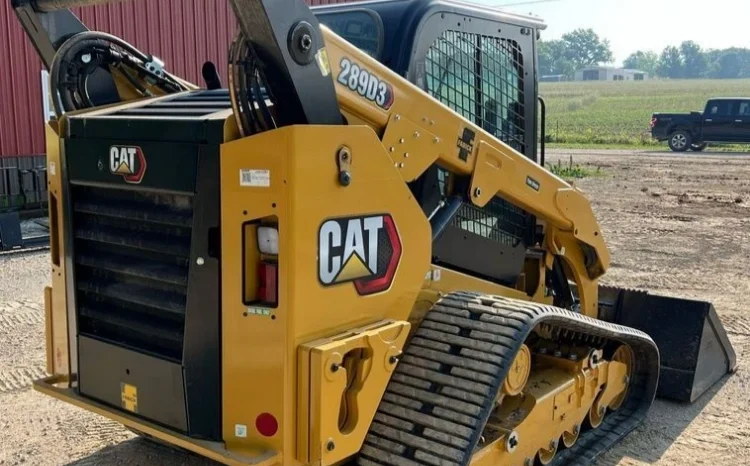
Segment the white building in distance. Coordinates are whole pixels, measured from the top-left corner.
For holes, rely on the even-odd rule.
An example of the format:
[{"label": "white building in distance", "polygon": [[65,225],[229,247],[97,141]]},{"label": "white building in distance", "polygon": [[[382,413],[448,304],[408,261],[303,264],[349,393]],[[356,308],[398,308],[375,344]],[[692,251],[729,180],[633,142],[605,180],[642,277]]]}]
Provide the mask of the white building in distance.
[{"label": "white building in distance", "polygon": [[576,71],[574,81],[644,81],[649,79],[649,74],[643,71],[631,69],[620,68],[609,66],[592,66]]}]

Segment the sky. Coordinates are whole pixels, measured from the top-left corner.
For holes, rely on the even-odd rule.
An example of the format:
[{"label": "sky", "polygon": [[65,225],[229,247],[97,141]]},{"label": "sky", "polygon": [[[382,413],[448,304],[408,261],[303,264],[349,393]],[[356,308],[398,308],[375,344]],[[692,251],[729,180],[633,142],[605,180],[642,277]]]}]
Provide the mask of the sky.
[{"label": "sky", "polygon": [[[615,58],[615,64],[619,64],[635,50],[651,50],[660,53],[666,45],[678,45],[685,40],[693,40],[704,48],[750,47],[750,0],[555,0],[547,2],[505,8],[513,12],[538,16],[548,24],[548,29],[542,33],[543,40],[557,39],[563,34],[577,28],[592,28],[601,37],[609,39]],[[533,1],[529,0],[473,0],[485,4],[496,6]]]}]

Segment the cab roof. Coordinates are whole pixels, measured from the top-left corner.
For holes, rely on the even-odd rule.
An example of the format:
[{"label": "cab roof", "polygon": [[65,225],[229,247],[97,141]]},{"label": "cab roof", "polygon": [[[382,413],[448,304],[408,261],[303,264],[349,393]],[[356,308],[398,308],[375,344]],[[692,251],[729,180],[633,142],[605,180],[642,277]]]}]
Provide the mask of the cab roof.
[{"label": "cab roof", "polygon": [[322,12],[368,8],[378,10],[383,7],[396,6],[405,10],[416,7],[422,12],[420,16],[439,11],[449,11],[469,13],[476,17],[533,28],[537,30],[543,30],[547,28],[546,24],[541,18],[513,13],[490,5],[460,0],[366,0],[337,4],[319,5],[311,8],[316,12]]}]

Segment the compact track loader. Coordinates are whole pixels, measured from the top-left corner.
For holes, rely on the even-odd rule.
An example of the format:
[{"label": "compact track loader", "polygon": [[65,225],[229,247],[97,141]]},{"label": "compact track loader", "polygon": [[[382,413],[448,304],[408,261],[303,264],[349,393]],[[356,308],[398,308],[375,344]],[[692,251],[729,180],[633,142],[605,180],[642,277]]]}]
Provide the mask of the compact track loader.
[{"label": "compact track loader", "polygon": [[52,283],[45,293],[48,378],[34,382],[37,390],[120,422],[136,432],[231,465],[327,465],[353,463],[365,466],[588,464],[643,421],[656,394],[691,402],[735,366],[735,355],[711,304],[598,286],[611,261],[601,230],[585,195],[543,168],[543,152],[537,155],[538,101],[535,47],[543,22],[468,4],[431,0],[383,1],[310,9],[299,0],[230,0],[240,29],[229,54],[228,89],[223,89],[215,64],[205,64],[206,89],[171,75],[161,61],[112,36],[87,30],[67,8],[103,0],[12,0],[20,20],[50,72],[53,105],[58,117],[47,127]]}]

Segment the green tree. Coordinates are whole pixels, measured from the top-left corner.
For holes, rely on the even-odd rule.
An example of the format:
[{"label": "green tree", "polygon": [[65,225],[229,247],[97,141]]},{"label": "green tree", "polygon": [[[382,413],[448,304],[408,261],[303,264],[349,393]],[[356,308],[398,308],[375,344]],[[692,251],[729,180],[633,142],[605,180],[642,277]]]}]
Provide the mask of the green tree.
[{"label": "green tree", "polygon": [[623,63],[624,68],[633,69],[647,72],[652,76],[657,75],[657,66],[659,61],[659,57],[655,52],[647,51],[637,51],[629,56]]},{"label": "green tree", "polygon": [[565,57],[578,69],[599,64],[612,62],[614,58],[608,40],[602,39],[591,29],[577,29],[562,36],[561,41],[564,46],[565,52]]},{"label": "green tree", "polygon": [[683,77],[684,65],[680,51],[677,47],[671,46],[667,46],[663,51],[659,59],[659,62],[657,68],[657,72],[660,76],[675,79]]},{"label": "green tree", "polygon": [[706,76],[710,78],[723,79],[727,79],[746,78],[750,77],[750,49],[740,48],[731,48],[722,50],[709,50],[706,54],[708,65]]},{"label": "green tree", "polygon": [[570,77],[575,73],[575,66],[571,61],[566,58],[565,50],[565,46],[561,40],[554,40],[552,41],[540,41],[537,49],[539,64],[540,75],[564,75]]},{"label": "green tree", "polygon": [[729,49],[720,56],[717,63],[718,63],[719,72],[717,77],[723,79],[732,79],[741,78],[744,66],[742,54],[735,50]]},{"label": "green tree", "polygon": [[692,41],[684,41],[680,47],[680,52],[683,64],[683,77],[696,79],[704,76],[707,70],[707,62],[704,54],[699,45]]}]

